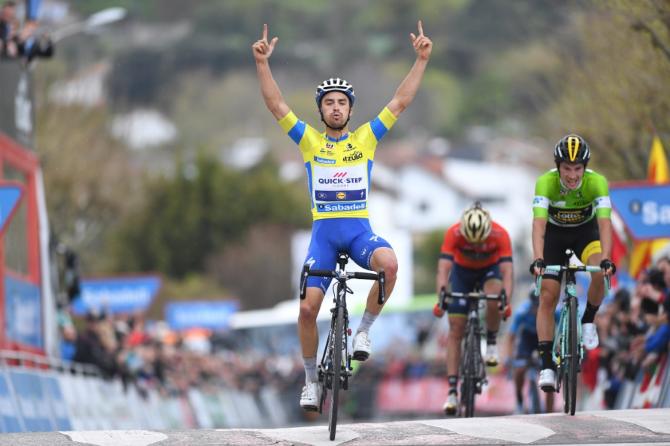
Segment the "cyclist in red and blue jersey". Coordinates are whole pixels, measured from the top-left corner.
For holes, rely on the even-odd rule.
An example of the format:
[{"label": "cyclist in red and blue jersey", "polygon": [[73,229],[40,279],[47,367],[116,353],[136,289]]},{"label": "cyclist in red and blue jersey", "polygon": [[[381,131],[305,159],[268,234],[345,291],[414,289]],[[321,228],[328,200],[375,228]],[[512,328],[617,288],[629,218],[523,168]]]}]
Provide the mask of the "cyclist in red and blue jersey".
[{"label": "cyclist in red and blue jersey", "polygon": [[[326,131],[320,132],[297,117],[285,102],[270,69],[268,60],[278,40],[277,36],[268,41],[268,28],[264,25],[262,37],[252,45],[262,95],[267,107],[290,138],[299,146],[307,172],[313,219],[312,237],[305,262],[313,269],[330,270],[335,269],[337,252],[344,251],[361,267],[375,271],[384,270],[386,275],[386,297],[390,295],[395,283],[398,265],[394,251],[388,242],[373,232],[368,220],[368,200],[375,149],[378,143],[413,100],[418,90],[432,50],[432,41],[423,33],[422,22],[418,21],[418,35],[410,34],[412,44],[416,53],[416,61],[390,101],[375,119],[350,132],[349,124],[355,99],[354,87],[342,78],[330,78],[317,87],[315,100]],[[317,368],[318,335],[316,319],[331,278],[311,277],[307,281],[306,298],[301,301],[298,328],[306,376],[306,382],[299,404],[306,410],[318,410],[320,398]],[[383,307],[377,304],[378,288],[376,283],[370,291],[364,315],[353,341],[353,358],[363,362],[369,357],[371,350],[368,331]]]},{"label": "cyclist in red and blue jersey", "polygon": [[[500,225],[491,219],[489,212],[482,208],[481,203],[477,202],[464,212],[460,222],[453,225],[446,231],[437,268],[436,285],[438,294],[450,284],[452,292],[466,293],[476,291],[478,285],[485,294],[500,294],[504,288],[510,300],[513,290],[513,271],[511,242],[508,232]],[[443,408],[447,415],[452,415],[456,413],[458,402],[457,396],[458,374],[461,351],[461,342],[465,333],[467,304],[465,299],[457,299],[447,306],[449,329],[447,341],[447,373],[449,385],[449,393]],[[500,323],[500,315],[497,301],[488,301],[486,313],[487,338],[486,365],[493,366],[498,364],[497,335]],[[441,316],[436,306],[436,315]],[[511,312],[509,304],[507,308]]]}]

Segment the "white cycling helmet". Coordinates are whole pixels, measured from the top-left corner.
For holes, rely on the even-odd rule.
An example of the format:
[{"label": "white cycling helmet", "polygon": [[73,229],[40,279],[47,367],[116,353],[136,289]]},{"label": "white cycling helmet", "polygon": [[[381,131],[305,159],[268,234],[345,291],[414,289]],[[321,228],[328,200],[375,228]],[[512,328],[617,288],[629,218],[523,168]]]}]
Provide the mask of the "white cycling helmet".
[{"label": "white cycling helmet", "polygon": [[474,205],[463,213],[460,224],[460,231],[467,241],[471,243],[479,243],[485,240],[489,235],[491,231],[492,223],[489,212],[483,209],[480,202],[476,201]]},{"label": "white cycling helmet", "polygon": [[353,86],[343,79],[339,78],[331,78],[324,81],[317,87],[315,97],[318,108],[321,106],[321,101],[326,94],[330,92],[336,91],[344,93],[349,98],[350,106],[353,106],[355,99],[355,95]]}]

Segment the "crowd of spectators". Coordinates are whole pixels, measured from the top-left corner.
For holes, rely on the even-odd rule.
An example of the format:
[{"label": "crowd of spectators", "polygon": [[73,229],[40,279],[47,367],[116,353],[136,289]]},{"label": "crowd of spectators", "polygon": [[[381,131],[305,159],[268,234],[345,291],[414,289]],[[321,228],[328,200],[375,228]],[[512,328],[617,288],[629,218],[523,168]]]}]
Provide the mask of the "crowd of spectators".
[{"label": "crowd of spectators", "polygon": [[0,7],[0,59],[20,59],[27,63],[31,61],[36,57],[52,57],[54,50],[54,46],[52,40],[45,34],[39,32],[39,26],[37,21],[33,20],[27,20],[22,23],[17,16],[17,3],[13,0],[5,0]]},{"label": "crowd of spectators", "polygon": [[[297,339],[292,334],[295,327],[283,327],[291,333],[269,333],[252,341],[251,336],[262,334],[256,330],[213,334],[202,330],[179,333],[169,330],[164,322],[147,324],[142,315],[114,315],[89,312],[76,331],[66,312],[62,311],[60,322],[64,358],[78,362],[95,365],[104,378],[121,379],[125,386],[135,386],[142,395],[152,388],[164,396],[186,396],[190,389],[196,388],[206,392],[233,389],[257,395],[264,386],[270,386],[278,392],[292,423],[308,420],[311,415],[303,413],[295,403],[304,379],[302,363],[297,346]],[[588,353],[582,372],[585,388],[593,390],[599,381],[606,380],[604,406],[614,409],[621,384],[626,380],[634,380],[640,371],[653,368],[668,349],[670,338],[670,301],[668,290],[670,279],[670,258],[664,257],[644,273],[633,291],[621,287],[602,307],[596,319],[601,347]],[[386,379],[409,380],[444,376],[444,340],[447,328],[428,313],[419,317],[415,313],[411,336],[391,341],[363,366],[358,367],[347,396],[345,411],[352,419],[369,420],[379,416],[375,407],[377,385]]]},{"label": "crowd of spectators", "polygon": [[615,407],[621,384],[626,380],[635,380],[640,371],[652,371],[658,365],[661,355],[667,352],[670,339],[670,257],[661,257],[651,268],[642,273],[632,291],[625,288],[618,289],[610,300],[599,313],[596,320],[600,341],[600,348],[589,353],[584,369],[585,384],[592,389],[598,384],[598,379],[606,379],[605,407],[611,408]]}]

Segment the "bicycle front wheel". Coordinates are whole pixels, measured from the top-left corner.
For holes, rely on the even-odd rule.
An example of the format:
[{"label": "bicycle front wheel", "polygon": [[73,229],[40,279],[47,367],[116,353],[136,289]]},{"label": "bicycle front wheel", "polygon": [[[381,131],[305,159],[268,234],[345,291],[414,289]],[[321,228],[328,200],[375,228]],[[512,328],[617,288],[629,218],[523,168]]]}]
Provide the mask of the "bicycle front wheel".
[{"label": "bicycle front wheel", "polygon": [[476,359],[473,348],[479,348],[479,345],[474,343],[479,341],[478,337],[471,334],[467,336],[464,350],[462,379],[461,398],[461,404],[466,418],[473,417],[474,415],[474,411],[476,387],[477,373],[475,361]]},{"label": "bicycle front wheel", "polygon": [[574,415],[576,410],[577,373],[578,371],[580,358],[578,333],[577,326],[577,304],[576,299],[571,302],[569,309],[569,315],[570,319],[568,338],[568,350],[569,356],[568,367],[566,375],[569,381],[569,392],[566,390],[566,397],[569,393],[569,400],[568,409],[570,415]]},{"label": "bicycle front wheel", "polygon": [[338,306],[336,311],[335,322],[332,341],[332,388],[330,404],[329,419],[329,432],[331,441],[335,439],[338,414],[339,392],[341,385],[342,359],[342,353],[344,350],[344,334],[343,330],[344,320],[344,307]]}]

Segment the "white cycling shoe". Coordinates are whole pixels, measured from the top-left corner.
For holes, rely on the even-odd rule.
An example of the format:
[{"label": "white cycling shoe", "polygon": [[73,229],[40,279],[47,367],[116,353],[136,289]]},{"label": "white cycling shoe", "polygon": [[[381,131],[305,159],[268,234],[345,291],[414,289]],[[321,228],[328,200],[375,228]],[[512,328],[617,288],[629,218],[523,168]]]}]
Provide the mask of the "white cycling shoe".
[{"label": "white cycling shoe", "polygon": [[321,387],[318,382],[307,382],[303,388],[300,399],[300,405],[304,410],[309,411],[318,411],[320,403],[321,395]]},{"label": "white cycling shoe", "polygon": [[371,353],[371,343],[369,339],[368,333],[362,331],[355,334],[353,341],[353,359],[360,361],[364,361],[368,359]]},{"label": "white cycling shoe", "polygon": [[458,403],[458,398],[456,393],[449,393],[448,397],[443,406],[443,409],[446,415],[455,415],[457,411]]},{"label": "white cycling shoe", "polygon": [[539,374],[538,385],[544,392],[555,392],[556,388],[556,374],[554,370],[550,369],[542,369]]},{"label": "white cycling shoe", "polygon": [[597,329],[594,323],[583,323],[582,326],[582,342],[584,346],[588,351],[594,349],[599,346],[599,341]]},{"label": "white cycling shoe", "polygon": [[490,367],[494,367],[499,364],[497,344],[487,344],[486,350],[485,361],[486,365]]}]

